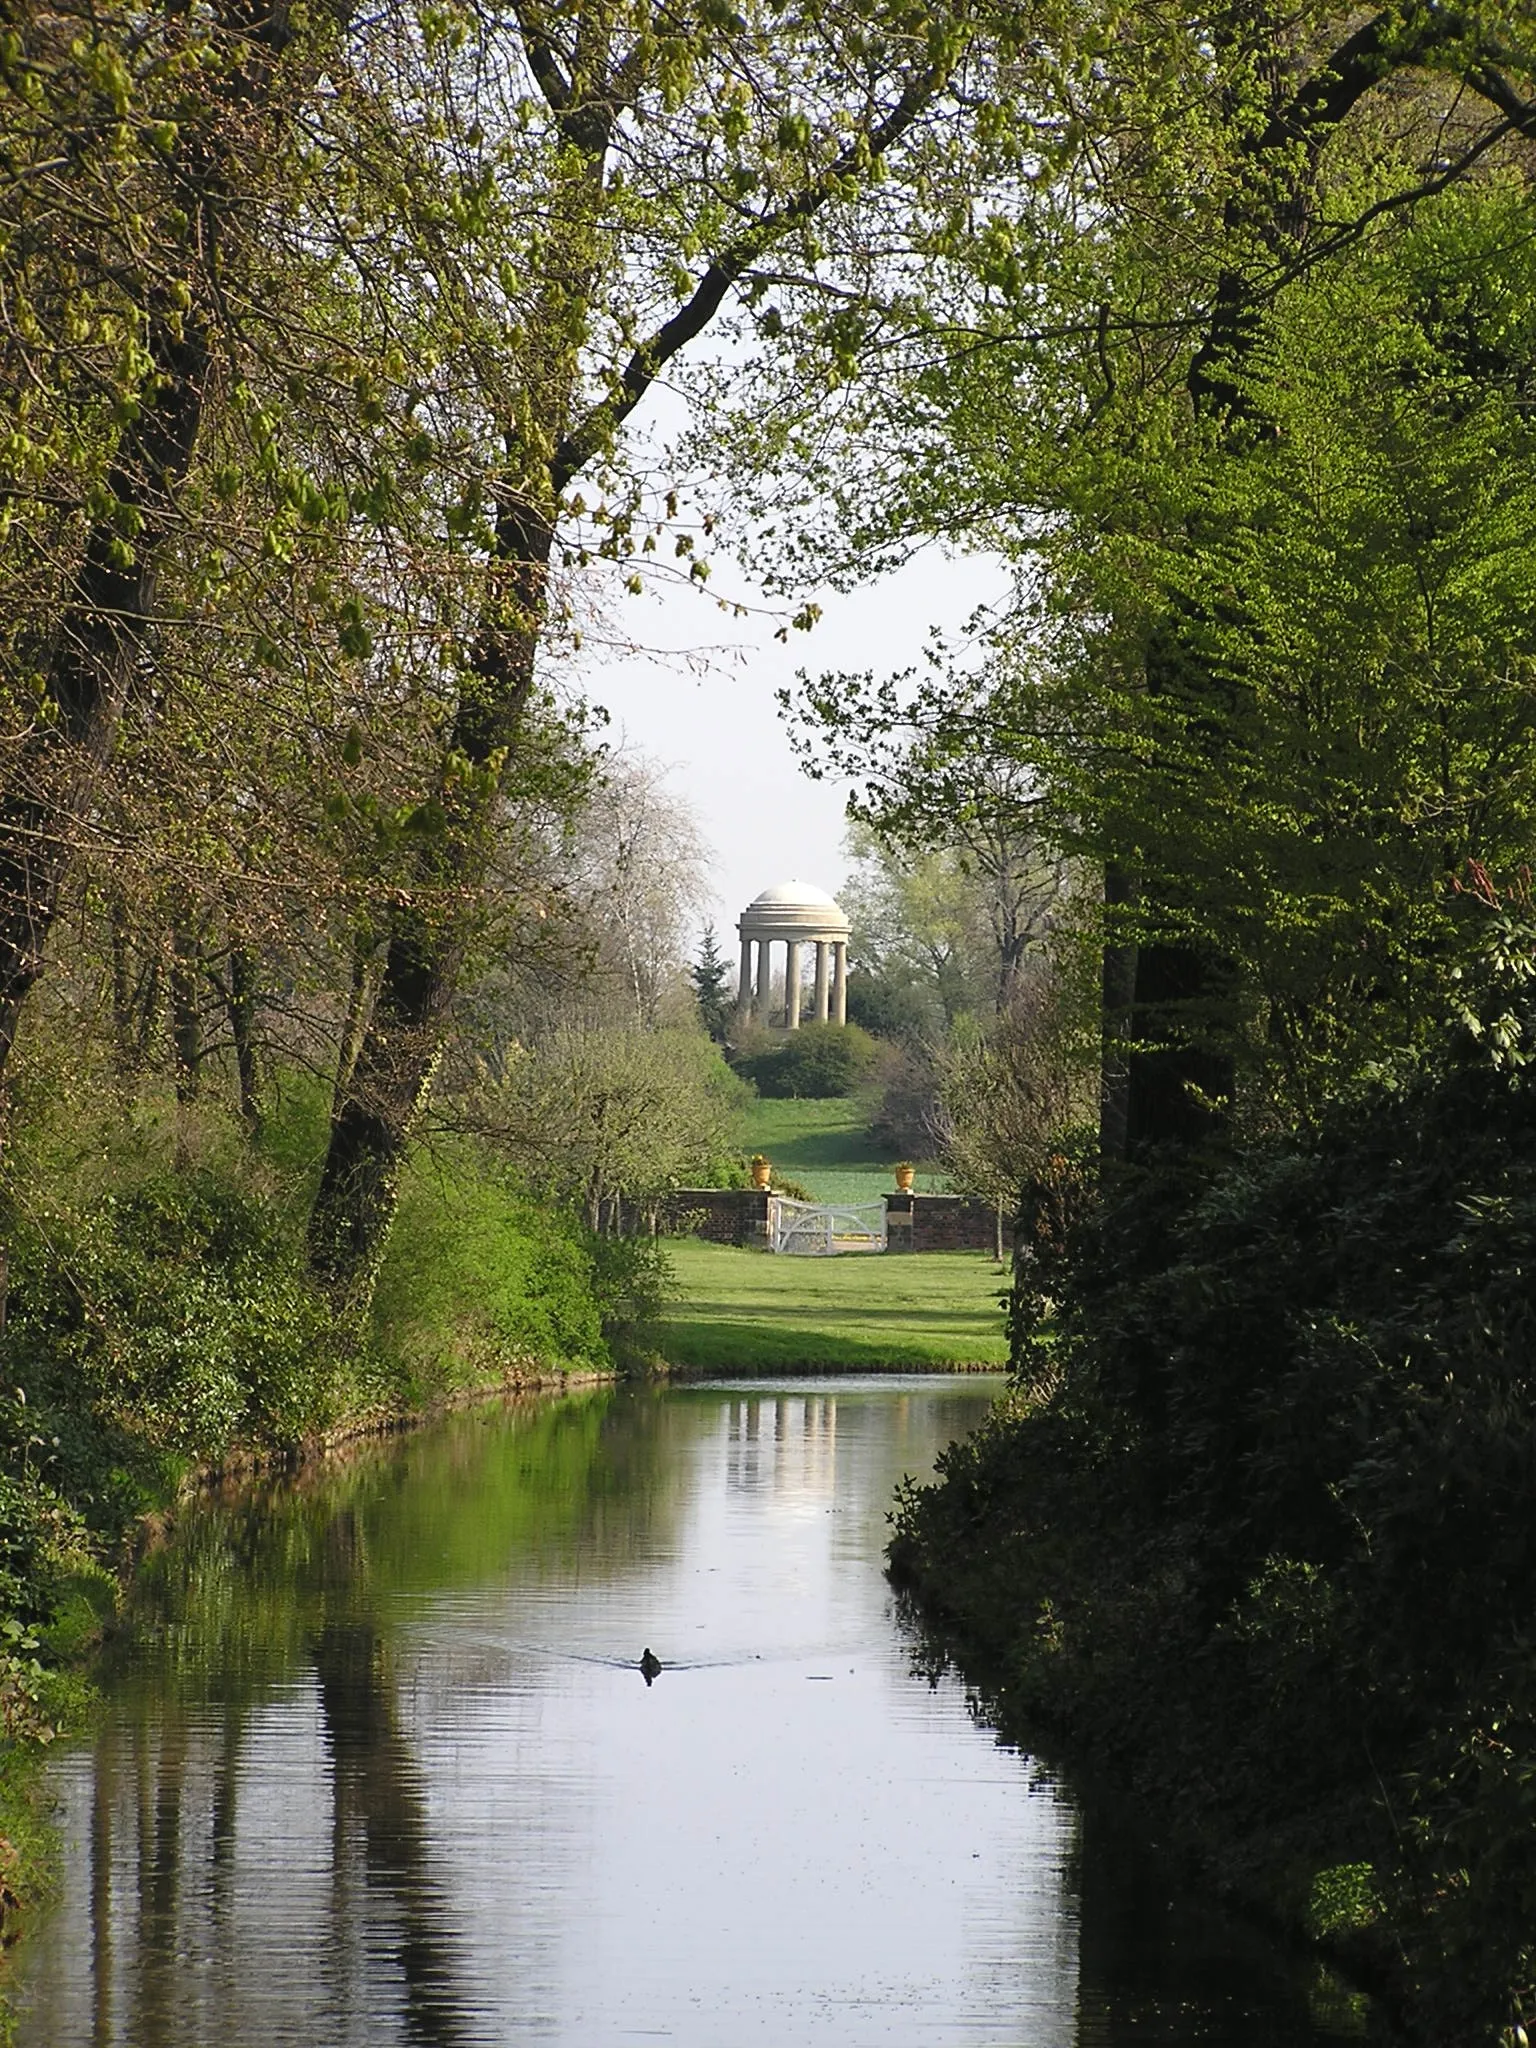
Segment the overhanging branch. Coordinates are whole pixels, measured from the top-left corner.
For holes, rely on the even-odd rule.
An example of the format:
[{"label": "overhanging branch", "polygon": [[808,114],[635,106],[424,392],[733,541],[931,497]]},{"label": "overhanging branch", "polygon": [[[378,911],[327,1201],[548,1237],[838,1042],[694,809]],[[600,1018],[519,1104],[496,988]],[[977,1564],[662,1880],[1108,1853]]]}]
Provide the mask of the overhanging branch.
[{"label": "overhanging branch", "polygon": [[562,492],[641,402],[664,366],[709,325],[728,293],[762,254],[799,226],[809,221],[845,184],[890,150],[929,102],[947,74],[930,66],[910,82],[893,108],[877,126],[847,146],[811,186],[753,224],[708,265],[687,300],[631,354],[612,396],[594,405],[560,443],[550,464],[554,493]]}]

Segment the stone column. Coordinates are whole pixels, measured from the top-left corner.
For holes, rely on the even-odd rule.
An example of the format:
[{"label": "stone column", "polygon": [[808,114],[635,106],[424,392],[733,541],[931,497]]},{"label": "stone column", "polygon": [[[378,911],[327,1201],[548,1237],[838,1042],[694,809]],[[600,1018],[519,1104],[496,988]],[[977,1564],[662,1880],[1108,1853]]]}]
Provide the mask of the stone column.
[{"label": "stone column", "polygon": [[840,940],[834,942],[833,1020],[838,1026],[846,1025],[847,942]]},{"label": "stone column", "polygon": [[737,1000],[737,1010],[740,1015],[745,1016],[750,1012],[752,992],[752,940],[748,937],[742,937],[741,942]]},{"label": "stone column", "polygon": [[771,942],[767,937],[759,937],[757,941],[757,970],[754,1014],[758,1024],[766,1024],[769,1009],[771,982],[770,974]]},{"label": "stone column", "polygon": [[786,997],[786,1027],[792,1030],[798,1029],[801,1021],[801,942],[797,939],[789,939],[786,945],[787,954],[785,991]]},{"label": "stone column", "polygon": [[815,1021],[825,1025],[829,1015],[829,983],[828,942],[822,938],[815,941]]}]

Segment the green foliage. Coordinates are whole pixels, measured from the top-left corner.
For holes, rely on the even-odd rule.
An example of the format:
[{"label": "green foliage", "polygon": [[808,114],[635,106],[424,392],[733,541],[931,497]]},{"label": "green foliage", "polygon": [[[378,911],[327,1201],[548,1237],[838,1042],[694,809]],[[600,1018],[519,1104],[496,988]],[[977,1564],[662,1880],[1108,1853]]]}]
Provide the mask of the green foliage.
[{"label": "green foliage", "polygon": [[654,1238],[602,1236],[590,1239],[591,1283],[599,1309],[603,1336],[621,1370],[637,1371],[659,1362],[662,1317],[677,1288],[667,1251]]},{"label": "green foliage", "polygon": [[101,1196],[74,1213],[12,1215],[10,1301],[0,1356],[7,1379],[27,1397],[10,1418],[13,1439],[27,1427],[42,1471],[101,1528],[112,1531],[137,1508],[158,1503],[173,1473],[189,1461],[216,1459],[240,1443],[294,1442],[330,1420],[341,1381],[343,1350],[328,1307],[306,1279],[292,1241],[278,1230],[268,1207],[211,1169],[149,1175],[130,1189]]},{"label": "green foliage", "polygon": [[531,1189],[579,1211],[594,1231],[607,1220],[609,1206],[620,1196],[634,1203],[676,1185],[713,1184],[731,1152],[747,1090],[726,1065],[719,1048],[697,1030],[587,1029],[567,1025],[530,1048],[515,1048],[499,1077],[486,1076],[471,1098],[468,1119]]},{"label": "green foliage", "polygon": [[720,951],[713,923],[705,926],[698,957],[689,969],[702,1024],[709,1037],[718,1044],[724,1045],[728,1039],[732,1022],[732,1007],[728,991],[729,965]]},{"label": "green foliage", "polygon": [[1527,595],[1536,566],[1536,450],[1527,397],[1536,366],[1536,288],[1524,187],[1497,182],[1447,196],[1413,224],[1370,239],[1350,260],[1296,285],[1261,322],[1237,378],[1246,415],[1267,429],[1237,436],[1194,435],[1162,472],[1158,527],[1081,541],[1059,564],[1116,628],[1086,627],[1068,664],[1040,765],[1097,856],[1138,874],[1139,906],[1123,914],[1126,930],[1208,943],[1239,977],[1238,1051],[1292,1113],[1312,1114],[1331,1090],[1431,1028],[1462,937],[1454,884],[1470,859],[1504,873],[1526,857],[1536,819],[1535,637]]},{"label": "green foliage", "polygon": [[1368,1862],[1338,1865],[1316,1872],[1313,1878],[1308,1908],[1308,1919],[1311,1929],[1318,1935],[1324,1937],[1367,1928],[1379,1918],[1383,1909],[1372,1867]]},{"label": "green foliage", "polygon": [[1084,1033],[1057,980],[1039,971],[1018,983],[1008,1004],[984,1025],[964,1019],[938,1057],[937,1137],[941,1139],[944,1159],[958,1189],[1014,1207],[1025,1183],[1054,1178],[1057,1158],[1084,1150],[1084,1134],[1092,1135],[1098,1047]]},{"label": "green foliage", "polygon": [[[1008,1005],[1030,956],[1038,956],[1067,896],[1068,870],[1043,843],[1035,826],[1033,779],[1020,763],[981,748],[942,750],[914,742],[884,757],[859,800],[848,844],[856,862],[840,895],[852,923],[852,953],[859,966],[849,988],[849,1016],[884,1036],[936,1039],[966,1014],[987,1015]],[[821,691],[808,692],[809,703],[829,713],[837,697],[824,678]]]},{"label": "green foliage", "polygon": [[760,1095],[774,1099],[825,1098],[852,1095],[871,1070],[875,1057],[874,1040],[856,1025],[812,1024],[795,1031],[757,1037],[735,1054],[735,1068],[755,1085]]},{"label": "green foliage", "polygon": [[398,1396],[415,1405],[462,1387],[539,1368],[603,1368],[608,1364],[590,1242],[575,1220],[519,1191],[508,1171],[479,1147],[442,1142],[410,1163],[404,1178],[397,1221],[381,1273],[372,1314],[374,1341],[396,1376]]},{"label": "green foliage", "polygon": [[[1118,1190],[1071,1250],[1055,1355],[1066,1376],[1046,1405],[1017,1412],[949,1463],[942,1488],[908,1503],[902,1540],[907,1561],[1007,1641],[1018,1710],[1055,1718],[1148,1792],[1173,1778],[1188,1785],[1190,1824],[1229,1844],[1223,1858],[1303,1926],[1358,1947],[1437,2038],[1489,2043],[1536,2012],[1536,1808],[1536,1663],[1528,1621],[1536,1595],[1536,1531],[1525,1502],[1536,1445],[1536,1316],[1529,1272],[1536,1235],[1536,926],[1485,906],[1460,1013],[1426,1057],[1335,1105],[1313,1136],[1250,1145],[1213,1176],[1169,1161]],[[1050,1656],[1034,1625],[1051,1601]]]}]

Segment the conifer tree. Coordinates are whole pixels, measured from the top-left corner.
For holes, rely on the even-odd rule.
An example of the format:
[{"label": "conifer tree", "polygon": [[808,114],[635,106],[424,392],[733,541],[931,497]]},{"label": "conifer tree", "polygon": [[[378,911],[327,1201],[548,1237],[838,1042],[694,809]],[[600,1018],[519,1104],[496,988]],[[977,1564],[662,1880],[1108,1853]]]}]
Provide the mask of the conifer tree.
[{"label": "conifer tree", "polygon": [[727,994],[728,964],[720,951],[714,925],[710,922],[705,925],[697,961],[689,969],[702,1022],[711,1039],[722,1045],[727,1041],[731,1005]]}]

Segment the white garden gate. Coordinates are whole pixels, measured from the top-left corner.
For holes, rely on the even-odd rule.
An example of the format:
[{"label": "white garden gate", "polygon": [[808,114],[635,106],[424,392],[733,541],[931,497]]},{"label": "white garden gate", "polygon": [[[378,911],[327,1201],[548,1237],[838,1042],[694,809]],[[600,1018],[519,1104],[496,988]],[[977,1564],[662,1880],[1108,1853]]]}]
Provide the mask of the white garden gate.
[{"label": "white garden gate", "polygon": [[857,1204],[814,1204],[779,1196],[774,1199],[772,1225],[772,1250],[799,1255],[828,1255],[853,1252],[884,1252],[888,1245],[885,1201]]}]

